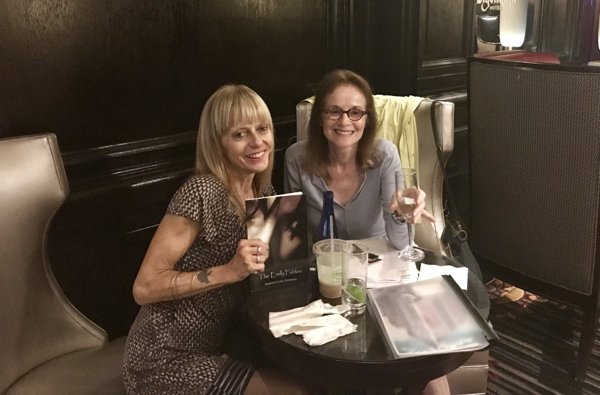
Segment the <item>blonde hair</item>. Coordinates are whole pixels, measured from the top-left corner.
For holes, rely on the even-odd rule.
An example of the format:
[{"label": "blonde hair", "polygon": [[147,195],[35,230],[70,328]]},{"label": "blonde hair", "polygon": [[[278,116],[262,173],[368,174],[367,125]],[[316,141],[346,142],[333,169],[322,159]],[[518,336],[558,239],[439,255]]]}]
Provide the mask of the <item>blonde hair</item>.
[{"label": "blonde hair", "polygon": [[[211,95],[205,104],[201,113],[197,137],[196,158],[196,173],[212,175],[223,183],[230,193],[230,198],[238,214],[243,218],[245,210],[243,198],[236,192],[232,190],[227,168],[227,163],[222,144],[222,137],[233,127],[237,124],[258,122],[267,124],[271,131],[274,132],[272,119],[267,105],[256,92],[244,85],[236,85],[230,84],[221,87]],[[265,188],[271,185],[271,174],[273,166],[274,148],[269,155],[269,167],[264,171],[256,174],[253,179],[253,189],[255,196],[259,196]]]}]

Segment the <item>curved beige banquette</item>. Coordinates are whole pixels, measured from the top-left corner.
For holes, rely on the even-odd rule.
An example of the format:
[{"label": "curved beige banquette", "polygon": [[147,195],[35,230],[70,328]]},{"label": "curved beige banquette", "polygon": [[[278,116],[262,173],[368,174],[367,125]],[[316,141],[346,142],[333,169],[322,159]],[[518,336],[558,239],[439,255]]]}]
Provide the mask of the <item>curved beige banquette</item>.
[{"label": "curved beige banquette", "polygon": [[121,372],[124,338],[108,342],[106,332],[81,314],[67,299],[53,276],[46,250],[46,241],[53,216],[69,194],[69,189],[55,134],[40,134],[0,139],[0,270],[0,394],[113,394],[124,393]]}]

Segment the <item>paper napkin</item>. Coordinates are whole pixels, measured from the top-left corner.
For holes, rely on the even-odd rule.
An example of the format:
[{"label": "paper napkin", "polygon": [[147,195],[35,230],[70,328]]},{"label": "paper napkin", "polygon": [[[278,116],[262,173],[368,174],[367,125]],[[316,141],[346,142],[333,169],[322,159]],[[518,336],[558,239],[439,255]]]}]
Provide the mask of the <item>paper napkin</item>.
[{"label": "paper napkin", "polygon": [[283,311],[269,313],[269,328],[276,338],[293,333],[302,336],[305,343],[311,346],[316,346],[324,344],[342,336],[355,332],[357,327],[341,315],[343,313],[349,309],[345,306],[341,305],[337,306],[332,306],[319,299],[305,306]]},{"label": "paper napkin", "polygon": [[419,273],[414,262],[405,261],[398,256],[399,251],[386,251],[379,254],[382,259],[369,265],[368,269],[367,288],[377,288],[404,283],[417,281]]},{"label": "paper napkin", "polygon": [[420,268],[419,281],[426,280],[431,278],[440,276],[445,275],[450,275],[459,286],[462,290],[467,290],[468,276],[468,269],[465,267],[461,267],[459,268],[447,265],[443,266],[426,264],[422,263]]}]

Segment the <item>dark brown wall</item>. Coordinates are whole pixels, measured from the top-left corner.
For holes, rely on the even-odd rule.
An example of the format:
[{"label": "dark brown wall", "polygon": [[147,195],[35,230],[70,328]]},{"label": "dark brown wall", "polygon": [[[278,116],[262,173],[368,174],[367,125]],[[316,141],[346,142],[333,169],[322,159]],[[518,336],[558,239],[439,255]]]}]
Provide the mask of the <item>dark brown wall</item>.
[{"label": "dark brown wall", "polygon": [[469,159],[467,145],[468,132],[466,84],[467,78],[467,69],[466,58],[473,54],[475,40],[473,27],[474,1],[468,0],[458,1],[424,0],[420,2],[420,21],[416,86],[417,94],[455,102],[455,147],[447,166],[447,172],[452,195],[464,221],[468,223],[469,209],[469,178],[468,167]]},{"label": "dark brown wall", "polygon": [[467,0],[454,1],[436,0],[424,0],[419,2],[420,6],[419,55],[419,60],[417,80],[417,92],[424,96],[465,89],[466,85],[466,57],[473,53],[473,1]]},{"label": "dark brown wall", "polygon": [[67,152],[195,130],[203,100],[220,85],[231,82],[246,83],[266,97],[275,117],[290,114],[297,100],[305,94],[305,85],[318,79],[326,67],[326,9],[324,1],[193,1],[189,0],[161,1],[130,0],[126,1],[54,0],[39,2],[14,0],[0,3],[0,48],[3,54],[1,66],[2,82],[0,129],[3,136],[26,133],[36,130],[51,130],[60,134],[61,148]]},{"label": "dark brown wall", "polygon": [[311,94],[310,87],[331,67],[348,67],[368,76],[378,94],[429,94],[464,89],[464,57],[469,54],[469,27],[463,15],[469,1],[306,0],[182,0],[160,1],[136,0],[50,0],[44,1],[8,0],[0,2],[0,137],[50,131],[57,133],[72,193],[55,218],[49,237],[50,259],[59,282],[74,305],[107,330],[112,337],[125,334],[138,308],[131,298],[131,285],[150,239],[172,193],[191,171],[194,161],[195,131],[203,102],[221,84],[232,82],[247,84],[261,94],[273,112],[276,126],[277,145],[274,185],[281,188],[282,155],[295,134],[295,103]]},{"label": "dark brown wall", "polygon": [[[216,0],[184,0],[162,1],[130,0],[50,0],[42,2],[13,0],[0,3],[0,137],[50,131],[57,134],[68,175],[72,193],[56,217],[49,237],[50,257],[55,273],[65,292],[75,305],[114,335],[125,334],[137,307],[131,298],[131,285],[148,243],[171,195],[193,167],[196,127],[203,102],[221,83],[246,83],[264,97],[276,121],[279,160],[289,137],[295,134],[293,119],[295,104],[310,93],[306,85],[316,82],[327,69],[327,2],[318,0],[238,1]],[[280,180],[282,169],[277,169],[275,179]]]}]

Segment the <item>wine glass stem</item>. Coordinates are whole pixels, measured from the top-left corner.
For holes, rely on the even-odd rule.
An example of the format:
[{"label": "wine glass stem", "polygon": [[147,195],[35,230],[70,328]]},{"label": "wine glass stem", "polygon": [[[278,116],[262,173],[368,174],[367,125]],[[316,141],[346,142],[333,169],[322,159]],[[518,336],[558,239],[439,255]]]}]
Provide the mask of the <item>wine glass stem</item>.
[{"label": "wine glass stem", "polygon": [[409,248],[411,249],[413,248],[414,238],[414,225],[407,223],[408,233],[409,240],[408,241]]}]

